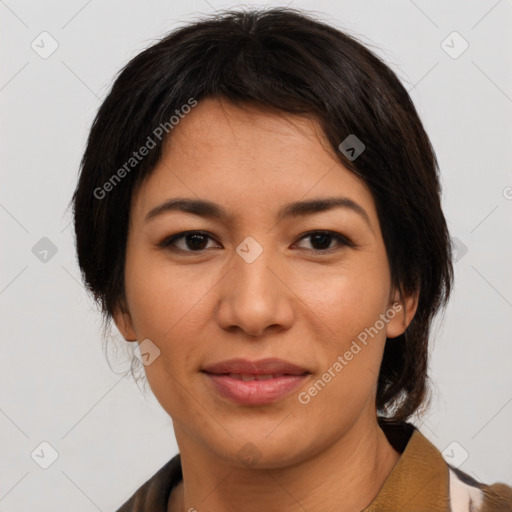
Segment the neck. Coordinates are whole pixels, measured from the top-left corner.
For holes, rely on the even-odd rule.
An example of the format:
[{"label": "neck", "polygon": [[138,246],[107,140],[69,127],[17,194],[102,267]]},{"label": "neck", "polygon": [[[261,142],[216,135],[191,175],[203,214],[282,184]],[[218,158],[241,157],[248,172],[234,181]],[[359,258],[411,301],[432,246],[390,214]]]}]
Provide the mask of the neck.
[{"label": "neck", "polygon": [[363,427],[358,420],[350,430],[327,449],[291,467],[265,469],[243,468],[232,465],[212,453],[199,450],[180,428],[175,426],[182,462],[183,482],[175,488],[169,501],[169,512],[213,510],[217,512],[225,512],[239,509],[247,512],[287,510],[293,512],[324,512],[328,511],[359,512],[372,501],[397,462],[400,455],[389,443],[374,416],[372,421]]}]

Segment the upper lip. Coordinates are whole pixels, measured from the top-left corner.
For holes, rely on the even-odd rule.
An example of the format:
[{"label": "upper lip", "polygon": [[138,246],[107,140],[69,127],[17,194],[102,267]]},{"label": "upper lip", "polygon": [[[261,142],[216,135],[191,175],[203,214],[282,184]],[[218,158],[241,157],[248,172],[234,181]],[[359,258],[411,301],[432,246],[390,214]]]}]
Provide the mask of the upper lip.
[{"label": "upper lip", "polygon": [[223,361],[204,367],[202,371],[213,374],[232,374],[230,373],[249,375],[283,374],[294,375],[302,375],[309,372],[305,369],[288,361],[276,358],[268,358],[252,361],[241,358],[236,358]]}]

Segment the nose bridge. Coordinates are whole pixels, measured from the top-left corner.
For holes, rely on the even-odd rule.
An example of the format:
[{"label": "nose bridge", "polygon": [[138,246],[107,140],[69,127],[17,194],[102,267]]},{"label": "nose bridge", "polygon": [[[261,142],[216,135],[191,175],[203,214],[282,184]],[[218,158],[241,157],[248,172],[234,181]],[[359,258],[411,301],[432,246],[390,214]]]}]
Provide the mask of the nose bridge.
[{"label": "nose bridge", "polygon": [[267,237],[265,246],[249,235],[236,247],[236,252],[233,256],[233,270],[228,274],[229,280],[224,285],[219,312],[219,321],[224,328],[229,328],[235,325],[253,336],[262,334],[267,327],[278,325],[282,328],[288,327],[292,319],[292,308],[286,292],[287,288],[280,283],[280,279],[275,275],[276,271],[273,267],[279,267]]},{"label": "nose bridge", "polygon": [[[273,291],[277,291],[276,277],[270,269],[272,262],[275,258],[273,257],[271,244],[265,238],[265,248],[253,236],[248,236],[237,246],[234,258],[234,278],[236,279],[235,288],[239,296],[238,299],[244,299],[246,296],[253,301],[260,301],[268,303],[276,299]],[[259,237],[261,242],[262,237]]]},{"label": "nose bridge", "polygon": [[240,282],[242,283],[245,281],[248,287],[260,286],[265,285],[265,282],[269,280],[271,273],[269,269],[272,258],[272,249],[267,242],[265,250],[253,237],[247,237],[236,249],[238,258],[235,258],[235,267],[237,272],[243,277]]}]

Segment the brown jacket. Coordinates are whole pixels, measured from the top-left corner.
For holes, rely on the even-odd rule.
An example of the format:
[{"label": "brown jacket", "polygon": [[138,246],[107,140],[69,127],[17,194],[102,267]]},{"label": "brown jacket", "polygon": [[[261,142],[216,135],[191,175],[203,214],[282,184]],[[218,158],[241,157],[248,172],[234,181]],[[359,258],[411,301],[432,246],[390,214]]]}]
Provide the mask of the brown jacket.
[{"label": "brown jacket", "polygon": [[[441,453],[416,427],[409,423],[398,426],[382,426],[389,441],[402,455],[374,499],[362,512],[512,512],[512,487],[501,483],[488,485],[478,482],[470,476],[446,463]],[[171,491],[182,479],[180,455],[177,454],[144,483],[117,512],[167,512],[168,499]]]}]

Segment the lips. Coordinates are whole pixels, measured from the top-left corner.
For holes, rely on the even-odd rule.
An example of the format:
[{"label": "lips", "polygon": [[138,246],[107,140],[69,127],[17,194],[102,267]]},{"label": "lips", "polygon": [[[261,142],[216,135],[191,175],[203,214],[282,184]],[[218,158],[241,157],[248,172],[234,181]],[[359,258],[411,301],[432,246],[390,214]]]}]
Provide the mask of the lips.
[{"label": "lips", "polygon": [[[231,378],[247,382],[255,380],[259,381],[282,377],[288,374],[282,374],[284,373],[261,374],[247,374],[231,373],[227,375]],[[220,375],[226,375],[225,373]]]},{"label": "lips", "polygon": [[310,373],[306,369],[284,360],[272,358],[268,358],[257,361],[250,361],[243,359],[233,359],[207,366],[202,370],[215,391],[223,397],[242,405],[261,405],[276,402],[282,399],[298,388],[305,380]]},{"label": "lips", "polygon": [[202,370],[208,373],[217,375],[222,374],[232,374],[260,376],[265,375],[302,375],[309,372],[306,369],[287,361],[275,358],[268,358],[255,361],[251,361],[244,359],[238,358],[224,361],[207,366]]}]

